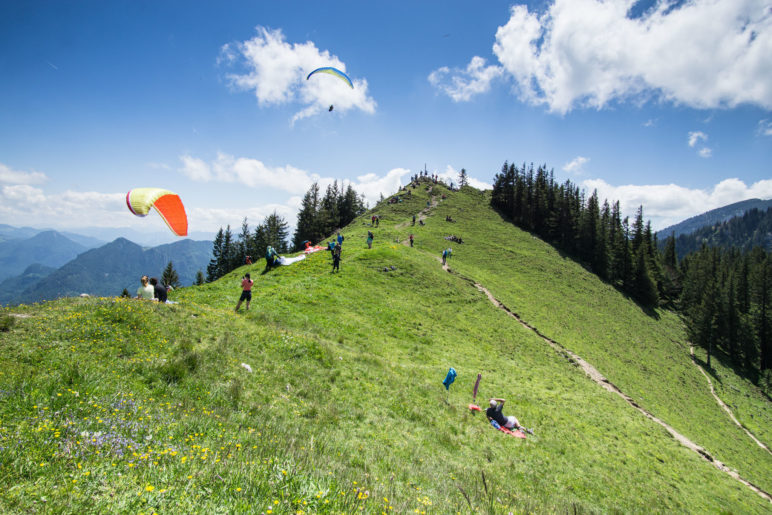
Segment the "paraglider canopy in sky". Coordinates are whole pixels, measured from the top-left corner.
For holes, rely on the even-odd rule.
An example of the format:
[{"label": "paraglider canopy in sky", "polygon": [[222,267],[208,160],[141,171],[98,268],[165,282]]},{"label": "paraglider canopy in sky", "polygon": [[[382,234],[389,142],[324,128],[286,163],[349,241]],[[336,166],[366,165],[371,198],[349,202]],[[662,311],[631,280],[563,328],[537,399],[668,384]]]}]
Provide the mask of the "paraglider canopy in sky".
[{"label": "paraglider canopy in sky", "polygon": [[155,209],[170,229],[178,236],[187,236],[188,230],[188,225],[187,218],[184,207],[179,196],[171,191],[159,188],[135,188],[127,193],[126,201],[129,209],[134,215],[143,217],[147,215],[151,207]]},{"label": "paraglider canopy in sky", "polygon": [[351,80],[345,73],[338,69],[333,67],[322,67],[314,70],[308,74],[307,79],[308,81],[314,74],[321,73],[326,73],[337,77],[345,82],[352,89],[354,88],[353,84]]}]

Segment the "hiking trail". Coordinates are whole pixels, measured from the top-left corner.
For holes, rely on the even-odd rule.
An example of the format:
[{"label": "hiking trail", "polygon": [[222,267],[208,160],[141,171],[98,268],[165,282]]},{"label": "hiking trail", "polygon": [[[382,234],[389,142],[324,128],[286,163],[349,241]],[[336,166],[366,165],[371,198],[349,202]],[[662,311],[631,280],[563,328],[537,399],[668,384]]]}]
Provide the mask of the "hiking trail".
[{"label": "hiking trail", "polygon": [[718,403],[727,413],[733,422],[739,427],[759,446],[768,452],[772,454],[772,451],[763,443],[754,436],[748,429],[744,427],[734,415],[730,408],[718,396],[715,391],[712,381],[706,371],[697,362],[694,353],[694,346],[690,344],[690,354],[692,359],[692,363],[696,366],[705,377],[710,388],[711,393]]},{"label": "hiking trail", "polygon": [[[639,405],[636,401],[623,392],[606,378],[595,368],[579,356],[543,334],[536,328],[523,321],[519,316],[493,296],[489,290],[475,281],[452,270],[447,265],[441,265],[444,270],[457,276],[470,283],[479,291],[485,294],[490,302],[513,318],[525,328],[533,332],[548,344],[559,354],[565,357],[569,362],[579,365],[589,378],[608,391],[618,395],[639,412],[664,428],[682,445],[695,452],[718,469],[746,486],[768,501],[772,502],[772,495],[743,478],[736,472],[714,458],[709,452],[678,432],[665,422],[652,414]],[[441,262],[441,258],[437,258]]]},{"label": "hiking trail", "polygon": [[[420,225],[420,222],[426,220],[427,217],[432,209],[433,209],[439,204],[438,195],[432,194],[433,188],[432,186],[427,190],[430,195],[430,205],[422,209],[418,214],[416,218],[416,225]],[[406,227],[413,224],[410,222],[405,222],[394,226],[398,229]]]}]

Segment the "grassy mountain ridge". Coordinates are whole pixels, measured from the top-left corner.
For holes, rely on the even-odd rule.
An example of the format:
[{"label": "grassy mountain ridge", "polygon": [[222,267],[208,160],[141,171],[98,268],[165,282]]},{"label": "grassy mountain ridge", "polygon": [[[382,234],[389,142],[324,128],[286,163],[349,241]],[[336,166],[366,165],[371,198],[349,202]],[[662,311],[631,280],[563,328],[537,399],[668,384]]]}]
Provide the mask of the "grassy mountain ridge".
[{"label": "grassy mountain ridge", "polygon": [[[172,306],[112,299],[70,299],[14,310],[22,315],[0,339],[6,352],[0,355],[0,459],[3,482],[0,505],[13,512],[36,508],[84,511],[233,512],[453,512],[601,511],[766,512],[769,503],[679,444],[661,428],[589,380],[582,371],[496,307],[466,279],[481,283],[532,325],[595,364],[611,380],[648,409],[681,430],[740,473],[769,490],[771,462],[722,419],[699,372],[690,362],[681,324],[667,311],[651,316],[544,243],[504,222],[488,207],[486,194],[468,188],[454,193],[437,186],[431,193],[420,187],[402,203],[377,205],[380,228],[368,227],[369,213],[342,231],[346,237],[340,273],[330,274],[329,254],[321,251],[298,263],[262,274],[264,262],[241,268],[211,284],[174,291]],[[536,433],[524,441],[504,436],[467,409],[477,372],[483,374],[478,403],[492,396],[508,398],[505,408]],[[234,314],[241,275],[248,270],[256,281],[251,311]],[[758,399],[750,401],[762,426],[769,427],[769,406]],[[433,201],[424,226],[410,227],[410,217]],[[453,246],[450,275],[438,263],[440,249]],[[450,365],[460,373],[448,392],[440,385]],[[366,230],[376,232],[373,250],[365,246]],[[448,235],[463,236],[463,245],[446,241]],[[403,244],[411,232],[415,235],[415,248]],[[711,441],[708,426],[725,436]],[[444,222],[448,213],[458,222]]]}]

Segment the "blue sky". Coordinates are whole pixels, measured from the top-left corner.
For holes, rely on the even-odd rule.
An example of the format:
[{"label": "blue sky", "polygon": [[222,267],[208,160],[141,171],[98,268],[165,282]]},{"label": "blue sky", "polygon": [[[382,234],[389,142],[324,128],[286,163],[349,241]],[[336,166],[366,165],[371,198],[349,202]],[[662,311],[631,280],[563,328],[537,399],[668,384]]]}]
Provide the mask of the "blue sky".
[{"label": "blue sky", "polygon": [[[445,1],[293,2],[1,2],[0,20],[0,223],[72,230],[92,226],[165,231],[159,216],[137,219],[125,209],[124,194],[133,187],[160,186],[179,193],[188,211],[191,231],[210,233],[227,224],[237,227],[245,215],[253,226],[275,210],[293,224],[300,199],[311,183],[349,182],[374,205],[380,194],[389,195],[422,167],[454,180],[463,167],[479,188],[490,184],[504,162],[547,164],[561,181],[568,179],[611,200],[619,200],[630,215],[641,205],[656,229],[716,207],[748,198],[772,198],[772,3],[768,0],[695,0],[691,2],[640,0],[554,0],[538,2],[465,2]],[[331,75],[304,78],[313,68],[331,65],[344,69],[355,83],[353,90]]]}]

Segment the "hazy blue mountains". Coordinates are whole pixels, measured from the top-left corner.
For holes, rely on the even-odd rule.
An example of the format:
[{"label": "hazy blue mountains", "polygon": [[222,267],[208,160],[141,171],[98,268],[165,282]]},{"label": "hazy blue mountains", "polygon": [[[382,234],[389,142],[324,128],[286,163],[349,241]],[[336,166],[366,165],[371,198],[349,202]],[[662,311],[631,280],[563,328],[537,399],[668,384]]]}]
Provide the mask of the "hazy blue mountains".
[{"label": "hazy blue mountains", "polygon": [[133,296],[139,285],[139,280],[142,275],[161,277],[164,268],[171,261],[180,278],[180,282],[185,286],[193,284],[198,269],[204,271],[211,258],[212,243],[208,241],[183,240],[173,243],[150,248],[144,248],[124,238],[119,238],[114,241],[98,248],[85,251],[56,270],[18,292],[9,302],[13,304],[38,302],[65,296],[75,296],[85,293],[94,296],[119,296],[125,287]]},{"label": "hazy blue mountains", "polygon": [[712,226],[716,224],[724,222],[734,217],[741,216],[752,209],[757,209],[761,211],[765,211],[772,206],[772,200],[749,199],[712,210],[690,218],[672,226],[666,228],[658,232],[658,239],[662,242],[674,232],[676,237],[682,234],[689,234],[706,226]]},{"label": "hazy blue mountains", "polygon": [[26,268],[21,275],[10,277],[0,282],[0,305],[6,305],[10,302],[25,289],[35,284],[55,271],[56,268],[35,263]]},{"label": "hazy blue mountains", "polygon": [[[722,222],[704,226],[688,234],[682,234],[676,237],[676,253],[679,259],[698,250],[704,245],[708,247],[733,248],[748,251],[757,246],[772,252],[772,208],[762,210],[753,208],[740,216],[736,216]],[[660,248],[664,248],[666,242],[664,238],[659,240]]]},{"label": "hazy blue mountains", "polygon": [[[87,250],[87,247],[68,238],[56,231],[49,230],[41,232],[27,238],[17,238],[0,241],[0,280],[21,274],[32,264],[36,263],[51,267],[59,267],[73,259],[79,254]],[[10,235],[19,235],[27,233],[25,229],[5,232]]]}]

